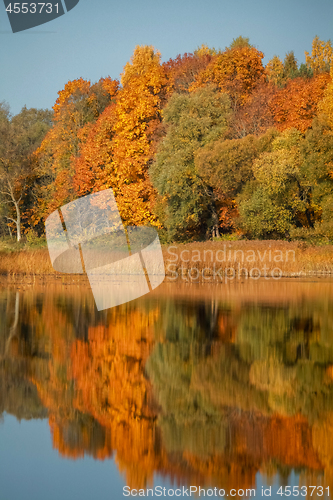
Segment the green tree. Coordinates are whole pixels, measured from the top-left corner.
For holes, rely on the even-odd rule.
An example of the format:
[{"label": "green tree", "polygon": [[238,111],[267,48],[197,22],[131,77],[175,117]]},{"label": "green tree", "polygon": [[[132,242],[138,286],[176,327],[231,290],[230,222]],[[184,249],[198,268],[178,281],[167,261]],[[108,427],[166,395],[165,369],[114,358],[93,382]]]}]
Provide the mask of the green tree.
[{"label": "green tree", "polygon": [[7,220],[15,224],[18,242],[21,238],[21,224],[23,199],[27,194],[29,180],[31,180],[33,175],[33,161],[31,157],[32,154],[40,144],[51,125],[52,116],[52,112],[48,110],[39,110],[34,108],[28,109],[25,106],[18,115],[11,117],[8,108],[2,104],[0,108],[0,178],[1,186],[0,190],[1,204],[9,205],[14,210],[9,209],[5,216]]},{"label": "green tree", "polygon": [[284,75],[285,79],[292,78],[297,74],[298,70],[298,68],[297,59],[296,59],[293,51],[289,51],[291,52],[286,53],[283,66],[284,68]]},{"label": "green tree", "polygon": [[249,43],[249,39],[248,37],[244,37],[240,36],[235,39],[233,39],[233,40],[229,47],[230,49],[239,48],[245,48],[243,47],[251,48],[254,46]]},{"label": "green tree", "polygon": [[198,150],[210,142],[218,139],[226,132],[230,112],[228,96],[219,92],[214,86],[208,86],[188,95],[182,94],[173,94],[163,114],[167,130],[166,136],[161,143],[155,160],[150,170],[150,175],[154,186],[157,190],[159,195],[159,205],[164,214],[163,221],[170,239],[185,239],[193,237],[201,237],[218,222],[212,194],[212,189],[200,176],[195,165],[195,155]]},{"label": "green tree", "polygon": [[300,152],[300,148],[302,141],[302,134],[294,128],[283,133],[273,141],[272,151],[263,153],[253,164],[253,173],[256,180],[244,190],[240,198],[240,211],[242,227],[249,236],[266,238],[288,236],[293,225],[306,225],[311,227],[313,223],[313,218],[311,210],[311,183],[302,170],[302,160]]},{"label": "green tree", "polygon": [[305,237],[315,240],[328,242],[333,240],[333,178],[332,174],[333,166],[333,134],[329,124],[323,118],[314,120],[312,127],[307,132],[303,141],[300,149],[302,164],[301,168],[303,175],[307,180],[311,188],[311,205],[314,216],[314,224],[307,230],[295,231],[294,237]]},{"label": "green tree", "polygon": [[235,200],[247,183],[254,179],[252,168],[254,160],[259,157],[261,153],[270,149],[271,144],[274,138],[278,134],[275,130],[271,130],[259,138],[252,135],[249,135],[241,139],[226,140],[222,139],[209,143],[197,152],[195,160],[196,167],[199,174],[205,182],[213,188],[217,206],[219,206],[218,201],[220,201],[219,219],[223,229],[232,229],[233,221],[237,216],[237,210],[233,209],[235,204]]},{"label": "green tree", "polygon": [[284,62],[276,55],[269,61],[266,67],[266,71],[268,80],[280,88],[285,86],[289,80],[299,77],[306,78],[311,78],[313,75],[313,71],[310,67],[303,63],[298,67],[297,60],[295,56],[293,51],[289,51],[285,56]]},{"label": "green tree", "polygon": [[215,48],[210,48],[205,44],[203,44],[197,48],[194,52],[194,55],[200,57],[207,56],[213,56],[217,55],[217,52]]}]

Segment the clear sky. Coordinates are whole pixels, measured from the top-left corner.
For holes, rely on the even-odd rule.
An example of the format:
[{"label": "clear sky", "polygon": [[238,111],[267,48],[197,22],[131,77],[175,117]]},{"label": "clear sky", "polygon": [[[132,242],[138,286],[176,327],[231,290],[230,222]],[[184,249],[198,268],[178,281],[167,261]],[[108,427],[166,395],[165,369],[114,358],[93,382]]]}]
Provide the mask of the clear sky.
[{"label": "clear sky", "polygon": [[62,89],[67,81],[81,77],[95,82],[101,77],[118,78],[124,66],[131,56],[136,45],[151,44],[161,52],[163,62],[180,53],[191,52],[203,43],[210,47],[223,48],[240,35],[250,38],[250,42],[265,54],[265,63],[275,54],[283,58],[287,51],[293,50],[300,63],[305,61],[304,50],[311,51],[312,40],[316,34],[323,40],[333,39],[333,0],[146,0],[81,0],[77,6],[63,16],[39,27],[13,34],[6,13],[4,3],[0,0],[0,101],[7,100],[13,114],[18,113],[22,107],[51,108],[56,100],[58,91]]}]

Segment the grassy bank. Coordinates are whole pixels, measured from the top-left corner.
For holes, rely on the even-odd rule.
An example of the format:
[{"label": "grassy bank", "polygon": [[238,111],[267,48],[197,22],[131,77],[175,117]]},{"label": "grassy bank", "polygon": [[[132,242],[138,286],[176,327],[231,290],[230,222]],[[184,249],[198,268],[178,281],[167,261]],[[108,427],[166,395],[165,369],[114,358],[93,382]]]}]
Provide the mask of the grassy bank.
[{"label": "grassy bank", "polygon": [[216,276],[218,271],[222,275],[233,277],[238,276],[262,277],[267,276],[282,276],[289,277],[293,276],[326,275],[333,274],[333,245],[321,246],[313,246],[302,242],[268,241],[248,241],[243,240],[237,241],[192,243],[179,245],[175,244],[164,248],[164,256],[167,275],[174,277],[179,276],[188,277],[192,279],[205,277]]},{"label": "grassy bank", "polygon": [[[163,246],[166,274],[171,280],[177,277],[188,277],[193,280],[204,277],[210,277],[219,272],[218,276],[225,275],[245,276],[247,274],[253,277],[273,274],[287,277],[292,276],[333,275],[333,246],[310,246],[305,243],[278,241],[242,241],[197,242],[185,244],[173,244]],[[52,268],[47,248],[19,248],[5,249],[0,247],[0,274],[9,276],[24,275],[43,275],[64,276]]]}]

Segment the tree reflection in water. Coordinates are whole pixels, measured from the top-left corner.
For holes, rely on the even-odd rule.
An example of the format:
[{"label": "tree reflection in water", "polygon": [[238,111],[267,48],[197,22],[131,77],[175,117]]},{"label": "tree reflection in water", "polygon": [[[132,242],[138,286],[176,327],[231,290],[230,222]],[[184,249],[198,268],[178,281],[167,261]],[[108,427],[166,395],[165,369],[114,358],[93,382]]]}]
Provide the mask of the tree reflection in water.
[{"label": "tree reflection in water", "polygon": [[126,477],[126,483],[134,488],[142,488],[153,483],[154,474],[165,476],[181,484],[214,485],[225,489],[254,487],[258,470],[268,479],[277,472],[285,485],[292,468],[300,470],[303,483],[333,485],[333,288],[332,282],[293,284],[290,295],[274,293],[279,285],[267,281],[258,294],[246,293],[246,284],[240,293],[223,293],[202,288],[193,293],[189,288],[181,290],[166,286],[156,293],[107,311],[97,312],[89,291],[83,287],[32,289],[21,291],[3,290],[0,296],[0,413],[7,412],[21,419],[48,418],[54,446],[63,457],[75,459],[88,455],[100,460],[114,456],[120,470]]}]

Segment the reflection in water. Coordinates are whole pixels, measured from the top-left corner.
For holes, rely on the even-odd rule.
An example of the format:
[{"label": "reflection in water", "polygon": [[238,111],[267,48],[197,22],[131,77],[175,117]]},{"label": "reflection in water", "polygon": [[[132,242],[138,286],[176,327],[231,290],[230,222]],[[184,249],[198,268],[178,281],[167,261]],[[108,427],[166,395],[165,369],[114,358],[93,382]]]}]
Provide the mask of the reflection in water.
[{"label": "reflection in water", "polygon": [[102,460],[114,455],[120,472],[126,476],[126,483],[133,488],[142,488],[152,484],[156,473],[182,484],[212,485],[226,489],[255,487],[255,475],[259,472],[269,481],[278,472],[281,484],[287,484],[292,468],[300,471],[302,484],[333,486],[333,288],[332,282],[312,283],[266,283],[251,289],[245,284],[241,290],[213,290],[203,286],[181,289],[167,284],[157,293],[106,311],[97,312],[90,291],[79,287],[66,291],[57,287],[19,292],[7,290],[0,293],[0,414],[7,412],[22,420],[48,417],[54,447],[64,457],[75,459],[86,455]]}]

